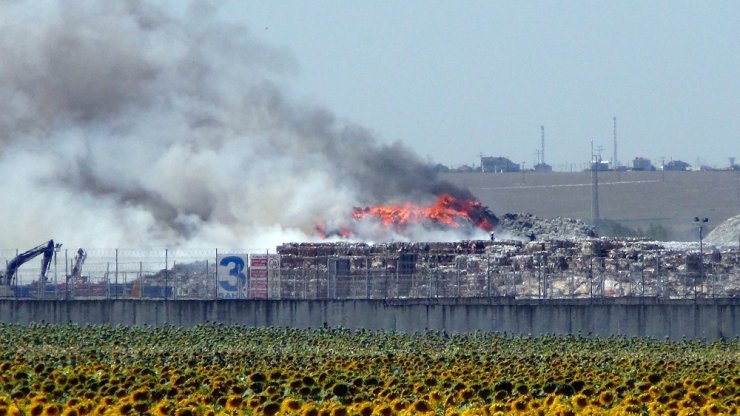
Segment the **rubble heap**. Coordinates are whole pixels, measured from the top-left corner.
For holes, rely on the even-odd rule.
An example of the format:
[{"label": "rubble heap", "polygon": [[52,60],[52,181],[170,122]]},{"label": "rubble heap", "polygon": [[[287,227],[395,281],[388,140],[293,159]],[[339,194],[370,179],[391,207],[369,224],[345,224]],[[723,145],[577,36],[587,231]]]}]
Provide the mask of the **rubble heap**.
[{"label": "rubble heap", "polygon": [[578,219],[558,217],[549,219],[541,218],[529,213],[507,213],[500,218],[500,222],[497,228],[497,233],[508,238],[519,239],[527,241],[534,240],[551,240],[558,239],[562,240],[579,239],[596,237],[596,232],[593,226],[589,225]]},{"label": "rubble heap", "polygon": [[[515,297],[523,298],[653,297],[685,299],[740,296],[740,250],[736,247],[722,249],[705,246],[702,251],[695,245],[664,243],[642,239],[584,238],[582,239],[533,241],[495,240],[479,240],[455,242],[399,242],[376,244],[342,242],[324,243],[290,243],[278,246],[279,264],[268,271],[268,297],[275,299],[406,299]],[[181,298],[214,298],[223,272],[218,276],[215,263],[207,261],[176,265],[159,273],[141,276],[132,291],[134,297],[163,297],[162,285],[172,287],[174,297]],[[249,289],[251,271],[245,267],[241,284]]]},{"label": "rubble heap", "polygon": [[738,247],[740,244],[740,215],[733,216],[718,226],[708,234],[705,240],[706,244],[714,245],[718,247]]},{"label": "rubble heap", "polygon": [[280,246],[280,298],[403,298],[504,296],[546,298],[609,296],[642,296],[687,298],[740,295],[740,251],[705,250],[702,254],[693,250],[676,250],[669,245],[638,239],[591,238],[583,240],[511,241],[466,241],[455,243],[392,243],[371,245],[362,243],[293,243]]}]

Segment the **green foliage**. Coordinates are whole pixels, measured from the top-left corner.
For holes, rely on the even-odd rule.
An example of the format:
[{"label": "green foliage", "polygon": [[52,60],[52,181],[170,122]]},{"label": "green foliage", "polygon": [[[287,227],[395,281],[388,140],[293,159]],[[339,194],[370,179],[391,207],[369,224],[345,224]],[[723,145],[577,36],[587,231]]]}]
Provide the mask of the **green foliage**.
[{"label": "green foliage", "polygon": [[633,229],[622,224],[616,221],[605,219],[599,221],[598,227],[599,235],[609,237],[639,237],[637,230]]},{"label": "green foliage", "polygon": [[598,228],[599,235],[607,237],[645,238],[650,240],[661,241],[670,241],[675,238],[674,233],[667,227],[661,224],[650,224],[647,229],[639,228],[631,228],[613,220],[606,219],[600,220]]},{"label": "green foliage", "polygon": [[660,224],[650,224],[649,228],[644,232],[644,236],[651,240],[664,241],[669,241],[674,238],[671,231],[666,227]]}]

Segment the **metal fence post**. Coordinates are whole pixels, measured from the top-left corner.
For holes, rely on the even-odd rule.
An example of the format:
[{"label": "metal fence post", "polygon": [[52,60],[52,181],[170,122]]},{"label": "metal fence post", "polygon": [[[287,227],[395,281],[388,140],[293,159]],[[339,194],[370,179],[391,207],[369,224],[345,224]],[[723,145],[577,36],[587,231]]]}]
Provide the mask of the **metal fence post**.
[{"label": "metal fence post", "polygon": [[461,296],[461,285],[460,268],[460,264],[459,257],[456,257],[455,266],[456,270],[457,290],[457,296],[458,300]]},{"label": "metal fence post", "polygon": [[369,258],[367,255],[365,258],[365,298],[370,300],[369,281],[369,270],[370,272],[369,265]]},{"label": "metal fence post", "polygon": [[107,298],[110,299],[111,297],[111,286],[109,272],[110,274],[109,268],[110,270],[110,263],[106,261],[106,270],[105,277],[107,288]]},{"label": "metal fence post", "polygon": [[163,291],[164,291],[163,296],[166,301],[167,297],[168,277],[168,249],[165,249],[165,279]]},{"label": "metal fence post", "polygon": [[314,296],[313,294],[314,299],[320,299],[322,295],[321,293],[320,276],[319,263],[319,259],[318,252],[315,258],[315,281]]},{"label": "metal fence post", "polygon": [[490,254],[486,253],[487,266],[486,269],[486,283],[487,297],[491,299],[491,290],[490,259]]},{"label": "metal fence post", "polygon": [[388,260],[387,255],[384,259],[385,270],[384,271],[384,279],[385,283],[384,284],[384,299],[388,299],[389,291],[389,287],[388,266]]},{"label": "metal fence post", "polygon": [[665,289],[663,280],[661,275],[660,268],[660,257],[658,253],[655,257],[654,278],[656,279],[657,297],[665,297]]},{"label": "metal fence post", "polygon": [[144,292],[143,269],[143,262],[140,261],[139,264],[140,268],[139,266],[138,286],[139,290],[138,297],[140,300],[143,296]]},{"label": "metal fence post", "polygon": [[115,299],[118,299],[118,272],[119,268],[118,253],[118,248],[116,248],[115,251],[115,275],[114,273],[115,281],[115,286],[114,284],[115,292]]},{"label": "metal fence post", "polygon": [[302,296],[303,300],[308,298],[308,292],[307,294],[308,288],[308,282],[307,277],[305,272],[306,268],[304,263],[300,270],[301,279],[303,284]]},{"label": "metal fence post", "polygon": [[575,269],[573,268],[572,267],[571,272],[570,286],[569,289],[570,293],[570,297],[573,298],[575,297]]},{"label": "metal fence post", "polygon": [[593,299],[593,257],[591,254],[589,257],[589,273],[588,273],[590,285],[589,283],[589,297]]},{"label": "metal fence post", "polygon": [[65,249],[65,300],[69,300],[69,280],[68,261],[68,251],[69,250]]}]

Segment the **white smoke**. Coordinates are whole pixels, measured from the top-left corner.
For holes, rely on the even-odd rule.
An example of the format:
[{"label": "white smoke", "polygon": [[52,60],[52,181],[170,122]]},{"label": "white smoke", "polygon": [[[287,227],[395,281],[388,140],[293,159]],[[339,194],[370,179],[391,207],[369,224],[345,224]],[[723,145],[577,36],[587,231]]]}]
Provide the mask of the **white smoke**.
[{"label": "white smoke", "polygon": [[182,17],[146,1],[0,1],[0,163],[3,193],[0,211],[0,248],[28,247],[53,238],[71,247],[273,247],[282,242],[316,240],[315,225],[328,218],[348,218],[353,207],[404,199],[421,199],[442,191],[463,196],[464,192],[436,179],[430,167],[402,145],[381,145],[363,128],[338,122],[329,111],[292,100],[278,86],[282,77],[295,73],[297,65],[288,52],[259,43],[246,29],[220,22],[211,11],[197,3]]}]

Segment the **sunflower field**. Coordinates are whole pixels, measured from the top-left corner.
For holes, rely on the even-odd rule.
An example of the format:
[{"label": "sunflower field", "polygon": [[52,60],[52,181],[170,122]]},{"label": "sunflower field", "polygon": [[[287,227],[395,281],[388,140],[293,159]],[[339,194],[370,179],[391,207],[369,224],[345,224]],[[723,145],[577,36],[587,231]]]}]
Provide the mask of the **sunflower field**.
[{"label": "sunflower field", "polygon": [[209,324],[191,328],[135,326],[26,325],[0,324],[0,415],[298,415],[315,416],[364,415],[618,415],[627,414],[660,415],[738,415],[740,339],[710,342],[695,340],[671,341],[639,338],[567,336],[524,337],[486,333],[452,335],[437,331],[406,333],[330,328],[309,329],[263,328]]}]

